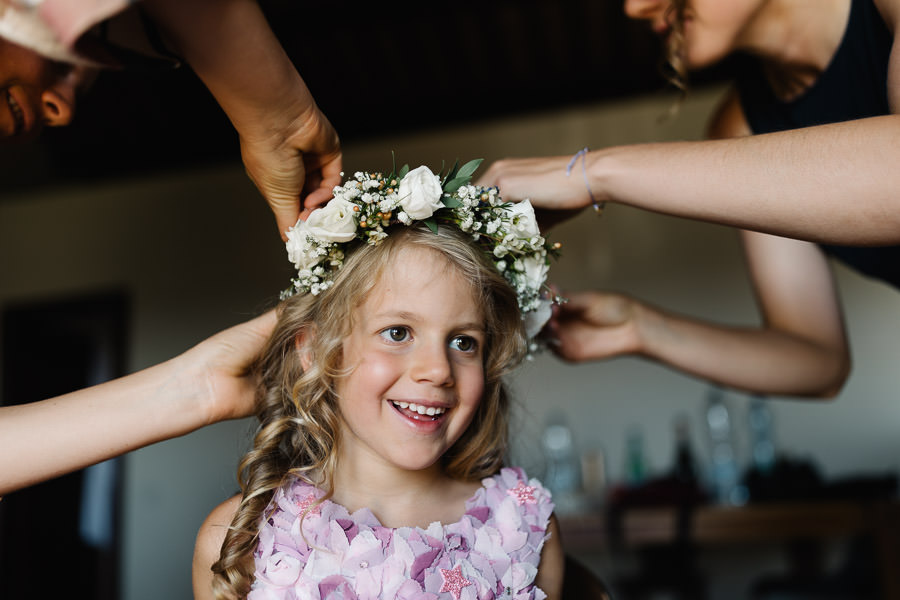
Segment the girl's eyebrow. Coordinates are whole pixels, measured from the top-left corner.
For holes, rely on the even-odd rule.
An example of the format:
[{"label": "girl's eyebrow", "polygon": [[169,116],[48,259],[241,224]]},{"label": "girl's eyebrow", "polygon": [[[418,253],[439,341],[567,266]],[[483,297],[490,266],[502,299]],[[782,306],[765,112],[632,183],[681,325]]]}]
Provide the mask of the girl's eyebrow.
[{"label": "girl's eyebrow", "polygon": [[[374,318],[381,319],[397,319],[401,321],[414,322],[421,321],[424,317],[417,313],[405,310],[397,311],[389,310],[374,314]],[[480,332],[485,332],[486,328],[482,322],[466,322],[464,323],[455,324],[453,328],[459,330],[474,330]]]}]

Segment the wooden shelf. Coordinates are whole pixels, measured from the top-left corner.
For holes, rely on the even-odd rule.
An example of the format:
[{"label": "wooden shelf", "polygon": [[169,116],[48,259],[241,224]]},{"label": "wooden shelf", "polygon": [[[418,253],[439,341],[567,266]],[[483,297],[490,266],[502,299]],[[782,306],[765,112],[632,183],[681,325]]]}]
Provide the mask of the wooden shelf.
[{"label": "wooden shelf", "polygon": [[754,544],[785,544],[798,540],[823,540],[843,538],[864,534],[871,535],[879,557],[885,599],[900,600],[900,501],[828,501],[771,503],[738,507],[706,506],[684,509],[676,507],[647,507],[628,509],[619,514],[615,531],[611,530],[609,516],[603,512],[559,516],[561,535],[566,552],[590,552],[608,550],[614,546],[632,549],[646,546],[671,544],[679,541],[679,535],[686,536],[684,540],[700,547]]}]

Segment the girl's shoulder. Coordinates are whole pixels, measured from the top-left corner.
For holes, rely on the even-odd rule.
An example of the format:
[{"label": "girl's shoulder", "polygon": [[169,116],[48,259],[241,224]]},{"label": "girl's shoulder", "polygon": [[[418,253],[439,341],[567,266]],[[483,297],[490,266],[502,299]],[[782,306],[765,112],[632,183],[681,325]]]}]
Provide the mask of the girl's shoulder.
[{"label": "girl's shoulder", "polygon": [[193,574],[193,586],[196,599],[212,598],[212,581],[213,575],[211,567],[219,558],[227,530],[240,504],[241,496],[236,495],[222,503],[212,510],[201,526],[196,537],[192,568]]}]

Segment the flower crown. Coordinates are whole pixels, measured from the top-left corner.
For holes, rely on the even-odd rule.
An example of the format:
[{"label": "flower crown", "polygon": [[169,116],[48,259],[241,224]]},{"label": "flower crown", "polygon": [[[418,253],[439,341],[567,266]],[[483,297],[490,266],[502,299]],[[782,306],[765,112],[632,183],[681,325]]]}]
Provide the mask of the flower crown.
[{"label": "flower crown", "polygon": [[400,223],[408,226],[420,220],[436,233],[439,226],[452,226],[471,234],[516,292],[529,340],[535,336],[550,316],[550,302],[543,295],[549,264],[549,256],[557,254],[560,244],[551,245],[541,236],[530,201],[503,203],[498,188],[469,185],[471,177],[483,160],[477,159],[460,166],[456,163],[445,175],[436,175],[425,165],[412,170],[407,166],[386,176],[379,173],[357,172],[342,185],[334,188],[334,197],[325,205],[312,211],[306,221],[299,220],[287,233],[287,252],[298,273],[291,286],[281,294],[282,299],[301,293],[318,294],[333,285],[333,278],[344,262],[344,246],[356,240],[376,245],[388,236],[387,227]]}]

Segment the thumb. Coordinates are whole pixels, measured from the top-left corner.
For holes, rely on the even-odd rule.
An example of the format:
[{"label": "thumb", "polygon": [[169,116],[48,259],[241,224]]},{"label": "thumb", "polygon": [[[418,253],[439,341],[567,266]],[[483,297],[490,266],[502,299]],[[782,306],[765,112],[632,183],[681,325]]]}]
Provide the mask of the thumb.
[{"label": "thumb", "polygon": [[267,199],[276,220],[276,224],[283,241],[287,241],[287,236],[286,232],[296,223],[300,215],[300,205],[299,198],[282,199],[274,198]]}]

